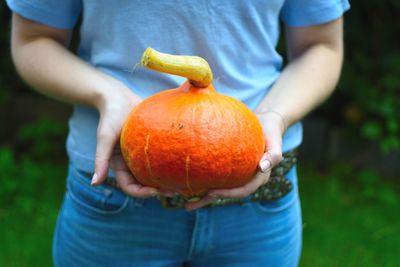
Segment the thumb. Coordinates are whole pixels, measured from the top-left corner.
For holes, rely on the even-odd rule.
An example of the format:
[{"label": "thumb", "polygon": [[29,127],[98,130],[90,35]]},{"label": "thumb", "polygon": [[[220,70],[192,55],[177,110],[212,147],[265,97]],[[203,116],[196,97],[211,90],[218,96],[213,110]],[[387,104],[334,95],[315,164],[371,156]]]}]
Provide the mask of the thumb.
[{"label": "thumb", "polygon": [[267,137],[267,150],[262,157],[259,163],[259,167],[262,172],[265,172],[275,166],[279,164],[283,157],[282,156],[282,139],[279,134],[275,136],[273,136]]},{"label": "thumb", "polygon": [[97,136],[97,143],[95,161],[95,169],[91,184],[94,185],[98,185],[102,183],[106,178],[108,174],[108,171],[115,144],[118,138],[112,134],[103,131],[99,128]]}]

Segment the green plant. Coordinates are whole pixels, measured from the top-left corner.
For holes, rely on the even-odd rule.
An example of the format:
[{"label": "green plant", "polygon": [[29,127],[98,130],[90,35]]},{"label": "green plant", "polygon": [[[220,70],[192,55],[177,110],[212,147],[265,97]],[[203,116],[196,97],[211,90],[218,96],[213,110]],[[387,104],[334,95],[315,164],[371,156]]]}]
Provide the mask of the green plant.
[{"label": "green plant", "polygon": [[335,163],[330,164],[323,171],[316,169],[314,165],[300,165],[299,172],[299,180],[300,196],[302,201],[303,219],[303,247],[302,260],[300,266],[304,267],[323,266],[331,267],[340,266],[348,267],[359,266],[373,267],[384,266],[398,266],[397,250],[400,245],[400,215],[396,208],[400,202],[400,185],[395,178],[384,177],[373,169],[357,169],[346,163]]},{"label": "green plant", "polygon": [[26,154],[17,159],[12,147],[0,147],[0,234],[1,238],[0,247],[0,266],[51,266],[51,246],[52,234],[61,200],[63,195],[66,171],[65,158],[64,163],[42,162],[37,162],[31,158]]},{"label": "green plant", "polygon": [[346,49],[344,69],[340,86],[340,90],[347,102],[344,109],[345,116],[349,124],[354,124],[360,129],[360,133],[364,138],[377,141],[383,153],[400,150],[400,53],[397,46],[400,41],[400,25],[397,21],[398,14],[396,14],[400,5],[400,0],[393,0],[377,1],[369,0],[360,2],[351,2],[353,6],[346,18],[345,28],[346,32],[345,39]]},{"label": "green plant", "polygon": [[22,150],[24,154],[29,154],[31,158],[39,160],[50,159],[56,159],[65,153],[63,144],[67,131],[66,125],[56,120],[48,118],[39,118],[39,119],[31,123],[21,126],[18,132],[16,141],[20,150]]}]

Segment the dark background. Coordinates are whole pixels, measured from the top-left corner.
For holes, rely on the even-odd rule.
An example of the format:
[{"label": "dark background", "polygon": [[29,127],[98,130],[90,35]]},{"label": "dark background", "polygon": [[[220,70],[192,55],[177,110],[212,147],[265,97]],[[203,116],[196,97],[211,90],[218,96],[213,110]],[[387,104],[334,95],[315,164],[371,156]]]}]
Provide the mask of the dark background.
[{"label": "dark background", "polygon": [[[304,246],[301,266],[400,266],[398,255],[400,251],[400,217],[399,213],[400,191],[400,0],[367,0],[351,2],[352,8],[345,16],[345,59],[342,77],[337,89],[332,97],[304,120],[305,128],[304,142],[300,150],[299,176],[304,218]],[[51,266],[51,237],[58,209],[62,200],[67,162],[64,145],[67,128],[67,120],[71,110],[70,106],[45,98],[27,87],[15,73],[9,53],[10,13],[5,4],[0,3],[0,123],[0,257],[0,266]]]}]

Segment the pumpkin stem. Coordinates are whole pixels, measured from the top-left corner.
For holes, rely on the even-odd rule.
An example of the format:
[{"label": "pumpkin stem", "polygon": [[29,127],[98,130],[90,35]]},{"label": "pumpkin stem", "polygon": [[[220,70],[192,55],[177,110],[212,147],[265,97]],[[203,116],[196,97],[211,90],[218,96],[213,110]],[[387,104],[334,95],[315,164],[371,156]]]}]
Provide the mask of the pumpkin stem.
[{"label": "pumpkin stem", "polygon": [[172,74],[188,78],[189,82],[194,86],[203,88],[207,87],[211,84],[213,77],[211,69],[209,65],[206,60],[200,57],[194,56],[185,56],[173,55],[159,52],[149,47],[144,51],[141,61],[142,65],[147,68],[161,72]]}]

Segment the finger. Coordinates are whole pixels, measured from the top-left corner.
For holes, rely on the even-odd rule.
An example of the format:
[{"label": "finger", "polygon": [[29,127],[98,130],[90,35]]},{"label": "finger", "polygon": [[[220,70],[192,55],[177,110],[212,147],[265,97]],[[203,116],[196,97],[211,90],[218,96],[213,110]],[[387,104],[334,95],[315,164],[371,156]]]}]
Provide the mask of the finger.
[{"label": "finger", "polygon": [[95,168],[94,175],[92,179],[92,185],[97,185],[102,183],[105,179],[107,177],[110,159],[116,142],[118,138],[118,135],[113,135],[103,131],[103,130],[99,128],[97,136],[97,142],[95,162]]},{"label": "finger", "polygon": [[185,208],[188,211],[193,211],[193,210],[201,208],[210,204],[217,198],[213,197],[210,197],[212,196],[207,195],[200,200],[195,202],[190,202],[186,203]]},{"label": "finger", "polygon": [[260,161],[259,165],[261,170],[264,171],[275,166],[279,164],[279,163],[282,159],[282,139],[280,135],[278,134],[270,133],[267,137],[266,152]]},{"label": "finger", "polygon": [[110,163],[110,166],[113,171],[122,170],[128,170],[128,168],[123,157],[121,152],[119,142],[119,138],[114,148],[112,156]]},{"label": "finger", "polygon": [[245,185],[241,187],[230,189],[222,189],[212,190],[208,193],[211,197],[218,198],[216,197],[235,198],[242,198],[247,196],[256,191],[259,187],[267,182],[269,178],[270,172],[257,172],[256,176],[248,183]]},{"label": "finger", "polygon": [[[125,179],[124,176],[128,174],[132,177],[127,177],[128,179],[132,179],[132,183],[134,183],[139,184],[134,176],[130,171],[125,162],[120,151],[117,147],[114,151],[110,165],[117,179]],[[173,197],[176,193],[168,190],[159,190],[159,194],[165,196],[169,197]],[[154,192],[151,192],[150,195],[155,195],[158,193]],[[154,189],[157,191],[155,188]]]},{"label": "finger", "polygon": [[266,152],[266,158],[262,163],[261,161],[260,166],[266,163],[263,162],[268,162],[269,162],[269,166],[267,163],[268,168],[271,168],[279,164],[281,161],[283,157],[282,158],[282,154],[281,150],[279,151],[274,151],[270,150]]},{"label": "finger", "polygon": [[267,153],[264,153],[259,163],[259,167],[260,171],[265,172],[270,169],[272,168],[271,162],[270,161],[267,156]]},{"label": "finger", "polygon": [[128,170],[118,170],[114,172],[114,173],[121,189],[123,191],[127,194],[134,197],[143,198],[153,197],[159,194],[158,190],[152,187],[142,186],[144,185],[139,184]]}]

